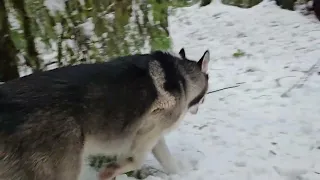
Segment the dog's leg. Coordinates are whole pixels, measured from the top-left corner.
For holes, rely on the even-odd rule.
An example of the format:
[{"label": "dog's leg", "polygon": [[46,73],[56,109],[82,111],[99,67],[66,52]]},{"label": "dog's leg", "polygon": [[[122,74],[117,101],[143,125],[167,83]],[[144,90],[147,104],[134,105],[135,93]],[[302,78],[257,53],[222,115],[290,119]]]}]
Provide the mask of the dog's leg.
[{"label": "dog's leg", "polygon": [[165,171],[165,172],[170,174],[174,174],[178,173],[179,169],[179,168],[174,158],[171,154],[169,150],[164,137],[161,137],[158,142],[154,147],[152,150],[153,155],[154,155],[157,160],[161,165]]},{"label": "dog's leg", "polygon": [[108,164],[107,166],[100,171],[99,176],[99,180],[110,180],[118,175],[126,173],[130,171],[133,171],[138,169],[142,167],[143,163],[146,158],[148,154],[153,148],[159,139],[159,136],[151,136],[146,135],[146,132],[150,132],[149,128],[148,131],[140,131],[137,135],[132,145],[130,155],[127,154],[123,157],[118,157],[120,158],[116,162]]},{"label": "dog's leg", "polygon": [[102,169],[99,173],[99,180],[112,180],[117,176],[125,173],[131,171],[138,169],[142,166],[144,160],[147,154],[147,153],[142,151],[142,152],[137,153],[133,156],[128,158],[122,159],[120,159],[116,162],[108,164],[107,166]]},{"label": "dog's leg", "polygon": [[[146,149],[140,149],[139,147],[140,151],[134,151],[137,152],[134,156],[117,161],[118,162],[108,164],[99,174],[99,180],[111,180],[117,176],[118,175],[141,168],[143,162],[147,155],[147,153]],[[163,167],[166,172],[172,174],[176,173],[180,170],[179,169],[177,165],[166,144],[164,137],[161,137],[155,146],[153,147],[152,152],[153,153],[155,157]]]},{"label": "dog's leg", "polygon": [[[164,173],[170,174],[174,174],[178,173],[180,169],[174,158],[171,154],[167,145],[164,137],[161,137],[155,146],[154,147],[153,146],[152,153],[156,159],[163,168],[164,169]],[[139,169],[133,172],[134,173],[130,175],[130,177],[134,177],[138,179],[143,179],[152,174],[158,171],[158,170],[155,169],[150,167],[146,167],[146,168]]]}]

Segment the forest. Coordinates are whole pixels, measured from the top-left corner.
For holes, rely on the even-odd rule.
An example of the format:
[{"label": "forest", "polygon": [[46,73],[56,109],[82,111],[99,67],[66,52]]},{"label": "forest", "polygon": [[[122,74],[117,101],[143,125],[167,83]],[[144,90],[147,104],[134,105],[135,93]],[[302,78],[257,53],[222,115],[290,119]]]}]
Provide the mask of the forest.
[{"label": "forest", "polygon": [[[168,16],[174,13],[174,9],[180,7],[185,7],[200,3],[200,6],[206,6],[213,0],[177,0],[64,0],[0,0],[0,17],[1,21],[0,32],[1,39],[0,52],[2,55],[0,59],[0,81],[6,81],[38,71],[42,71],[67,65],[71,65],[81,63],[91,63],[105,61],[116,56],[126,55],[132,53],[141,53],[156,49],[167,50],[171,48],[170,32],[168,30]],[[222,0],[222,3],[237,6],[243,8],[249,8],[258,4],[262,0]],[[296,0],[277,0],[277,4],[285,9],[293,10]],[[300,2],[301,5],[306,2]]]}]

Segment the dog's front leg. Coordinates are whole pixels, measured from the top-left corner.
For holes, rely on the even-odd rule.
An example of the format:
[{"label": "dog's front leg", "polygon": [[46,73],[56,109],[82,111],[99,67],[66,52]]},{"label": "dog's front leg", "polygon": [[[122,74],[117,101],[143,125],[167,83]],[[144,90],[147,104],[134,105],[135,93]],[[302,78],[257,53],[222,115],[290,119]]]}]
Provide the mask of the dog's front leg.
[{"label": "dog's front leg", "polygon": [[174,157],[171,154],[169,150],[164,137],[162,136],[152,150],[153,155],[154,155],[157,160],[161,165],[165,171],[165,172],[170,174],[174,174],[178,173],[179,169]]}]

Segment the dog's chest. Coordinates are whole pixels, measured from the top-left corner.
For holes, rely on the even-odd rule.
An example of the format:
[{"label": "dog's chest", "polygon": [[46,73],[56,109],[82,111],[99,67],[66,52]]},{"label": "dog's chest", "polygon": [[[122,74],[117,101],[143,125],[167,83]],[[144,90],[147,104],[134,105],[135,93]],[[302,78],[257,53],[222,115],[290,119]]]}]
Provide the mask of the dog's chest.
[{"label": "dog's chest", "polygon": [[172,122],[165,127],[167,128],[164,128],[163,133],[164,134],[166,134],[172,131],[173,130],[177,129],[181,122],[184,118],[187,112],[187,109],[185,109],[178,117],[170,121]]},{"label": "dog's chest", "polygon": [[155,121],[153,117],[153,123],[149,123],[142,126],[138,132],[133,142],[132,150],[134,150],[136,146],[140,146],[144,147],[148,150],[151,150],[157,143],[160,138],[164,136],[171,131],[177,128],[184,117],[186,113],[187,109],[178,116],[173,117],[167,116],[167,120],[166,118],[160,118],[156,120]]},{"label": "dog's chest", "polygon": [[117,140],[110,140],[105,142],[98,140],[94,138],[87,138],[84,145],[83,154],[84,156],[100,154],[107,156],[115,156],[123,154],[126,154],[129,150],[130,152],[130,147],[132,143],[132,140],[128,138],[119,139]]}]

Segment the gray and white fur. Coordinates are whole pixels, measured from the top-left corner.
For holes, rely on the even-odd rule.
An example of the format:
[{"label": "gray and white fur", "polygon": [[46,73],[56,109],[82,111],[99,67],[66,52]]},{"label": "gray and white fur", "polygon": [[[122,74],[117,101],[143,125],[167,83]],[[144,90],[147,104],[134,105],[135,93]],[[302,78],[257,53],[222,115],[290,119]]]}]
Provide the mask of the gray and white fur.
[{"label": "gray and white fur", "polygon": [[184,49],[180,49],[180,58],[161,51],[156,51],[149,54],[138,54],[116,58],[108,62],[68,66],[48,71],[35,73],[0,85],[0,156],[0,180],[77,180],[85,160],[89,154],[101,153],[107,156],[117,156],[117,161],[104,166],[97,175],[98,180],[110,180],[121,174],[140,168],[149,152],[152,152],[168,173],[176,173],[178,169],[171,156],[163,136],[177,127],[188,110],[194,114],[203,100],[208,88],[208,73],[209,51],[205,52],[198,62],[186,58]]}]

